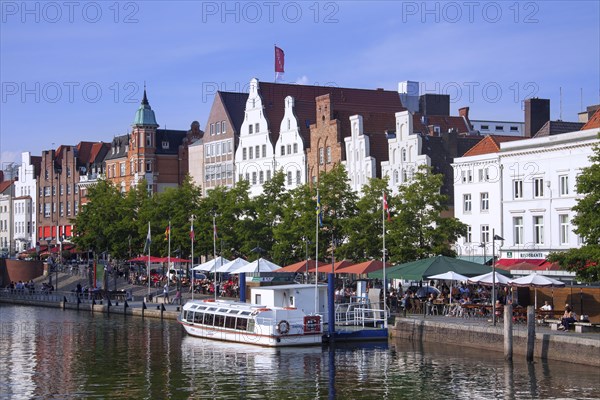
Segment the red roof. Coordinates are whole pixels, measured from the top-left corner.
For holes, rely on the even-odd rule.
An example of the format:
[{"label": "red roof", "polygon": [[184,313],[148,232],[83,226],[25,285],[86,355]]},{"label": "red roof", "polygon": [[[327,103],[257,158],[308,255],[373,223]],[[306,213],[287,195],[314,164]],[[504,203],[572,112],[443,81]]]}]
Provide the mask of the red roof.
[{"label": "red roof", "polygon": [[[357,264],[355,264],[345,268],[342,268],[336,271],[338,273],[363,274],[381,270],[383,269],[383,262],[380,260],[372,260],[364,262]],[[386,262],[386,267],[390,267],[392,265]]]},{"label": "red roof", "polygon": [[424,119],[421,113],[415,113],[413,116],[413,131],[422,133],[426,135],[430,134],[428,126],[436,126],[440,128],[440,133],[447,132],[452,129],[459,133],[469,133],[470,127],[463,116],[450,116],[428,115]]},{"label": "red roof", "polygon": [[600,128],[600,109],[599,109],[595,111],[595,112],[589,120],[581,129],[582,130],[598,128]]},{"label": "red roof", "polygon": [[2,193],[8,189],[14,182],[14,180],[10,180],[6,181],[0,182],[0,193]]},{"label": "red roof", "polygon": [[[307,261],[303,260],[293,264],[286,266],[275,271],[276,272],[304,272],[306,271],[306,267]],[[310,270],[315,268],[315,261],[313,260],[308,260],[308,268]],[[324,267],[327,265],[323,262],[318,262],[319,268]]]},{"label": "red roof", "polygon": [[518,140],[525,139],[524,137],[511,136],[497,135],[486,135],[486,137],[466,152],[463,156],[472,156],[493,153],[500,152],[500,143]]}]

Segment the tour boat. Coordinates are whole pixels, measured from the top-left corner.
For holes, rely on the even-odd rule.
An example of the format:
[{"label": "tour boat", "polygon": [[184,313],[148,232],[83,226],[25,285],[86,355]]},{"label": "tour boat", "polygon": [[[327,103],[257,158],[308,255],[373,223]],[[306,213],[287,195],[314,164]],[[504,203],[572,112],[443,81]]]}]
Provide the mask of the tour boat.
[{"label": "tour boat", "polygon": [[185,304],[178,319],[188,334],[196,337],[273,347],[284,346],[300,346],[321,344],[323,331],[321,317],[320,315],[308,315],[304,312],[294,307],[273,307],[233,301],[209,299],[205,300],[191,300]]}]

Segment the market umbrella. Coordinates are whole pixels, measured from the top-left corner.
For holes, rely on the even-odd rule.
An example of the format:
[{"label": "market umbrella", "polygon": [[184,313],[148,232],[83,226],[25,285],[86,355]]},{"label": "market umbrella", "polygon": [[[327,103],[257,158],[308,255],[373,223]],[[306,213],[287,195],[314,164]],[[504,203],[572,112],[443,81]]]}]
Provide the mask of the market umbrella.
[{"label": "market umbrella", "polygon": [[565,283],[545,276],[534,273],[515,279],[511,280],[509,283],[510,286],[523,287],[535,287],[535,297],[534,306],[537,311],[537,288],[540,287],[551,287],[549,286],[560,287],[565,286]]},{"label": "market umbrella", "polygon": [[[276,272],[306,272],[307,261],[305,260],[284,267],[280,269],[276,270]],[[314,271],[315,267],[315,260],[308,260],[308,269]],[[319,261],[318,263],[319,269],[324,268],[327,264],[323,262]]]},{"label": "market umbrella", "polygon": [[232,272],[232,274],[247,273],[266,272],[272,272],[281,268],[280,266],[262,258],[260,258]]},{"label": "market umbrella", "polygon": [[[363,274],[376,271],[383,270],[384,265],[381,260],[372,260],[364,262],[357,264],[351,265],[343,268],[339,268],[336,273]],[[386,267],[389,267],[389,263],[386,263]]]},{"label": "market umbrella", "polygon": [[196,271],[202,271],[215,272],[215,269],[220,266],[229,262],[230,261],[220,256],[216,258],[206,262],[205,263],[194,266],[192,269]]},{"label": "market umbrella", "polygon": [[[440,274],[433,275],[428,277],[428,279],[446,280],[455,281],[467,281],[468,277],[466,276],[453,271],[448,271],[448,272]],[[450,288],[449,302],[452,303],[452,288]]]},{"label": "market umbrella", "polygon": [[[390,279],[398,279],[413,280],[417,281],[422,280],[426,277],[451,271],[459,273],[466,276],[473,276],[493,271],[491,267],[484,265],[450,257],[442,256],[436,256],[425,259],[418,260],[394,266],[386,270],[386,277]],[[382,278],[383,274],[381,270],[369,273],[369,278]],[[501,272],[506,274],[509,272]]]},{"label": "market umbrella", "polygon": [[491,272],[485,274],[476,276],[468,279],[468,282],[472,284],[477,283],[487,285],[491,285],[495,282],[496,284],[507,285],[511,280],[505,276],[497,272],[493,273]]},{"label": "market umbrella", "polygon": [[239,257],[221,266],[217,267],[216,272],[223,273],[231,273],[244,266],[248,264],[249,264],[249,262]]}]

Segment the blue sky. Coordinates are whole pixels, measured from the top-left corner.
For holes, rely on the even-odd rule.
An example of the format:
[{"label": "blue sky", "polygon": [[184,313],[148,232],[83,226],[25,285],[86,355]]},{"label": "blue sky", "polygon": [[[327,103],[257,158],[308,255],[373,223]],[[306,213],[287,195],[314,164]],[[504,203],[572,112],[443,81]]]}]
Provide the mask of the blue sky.
[{"label": "blue sky", "polygon": [[562,119],[575,121],[582,105],[600,104],[600,7],[598,1],[448,2],[392,1],[207,2],[181,1],[34,2],[2,1],[0,11],[0,165],[18,160],[23,150],[39,156],[43,150],[81,141],[108,141],[129,131],[146,82],[149,100],[161,127],[187,130],[194,119],[204,128],[215,90],[244,91],[252,76],[264,81],[274,81],[274,43],[286,51],[285,82],[396,90],[399,81],[412,80],[421,82],[421,93],[441,92],[451,94],[451,114],[456,114],[459,107],[469,106],[471,119],[523,121],[522,99],[533,96],[551,99],[551,118],[560,118],[560,90],[562,86]]}]

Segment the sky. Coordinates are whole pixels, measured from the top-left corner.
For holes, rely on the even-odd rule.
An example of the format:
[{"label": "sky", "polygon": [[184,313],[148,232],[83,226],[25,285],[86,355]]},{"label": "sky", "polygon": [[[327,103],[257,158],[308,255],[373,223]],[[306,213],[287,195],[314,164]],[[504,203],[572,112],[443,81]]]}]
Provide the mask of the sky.
[{"label": "sky", "polygon": [[0,165],[3,169],[12,162],[19,162],[22,151],[41,156],[42,151],[86,141],[109,141],[129,131],[146,85],[149,101],[162,128],[187,130],[195,119],[203,130],[216,90],[246,91],[253,76],[262,81],[274,81],[274,44],[285,50],[285,83],[396,90],[400,81],[419,81],[420,93],[449,93],[452,115],[457,115],[459,107],[469,106],[471,119],[524,121],[522,101],[530,96],[551,99],[551,118],[577,122],[577,113],[589,105],[600,103],[600,1],[460,1],[452,2],[394,1],[246,1],[70,1],[28,2],[0,0]]}]

